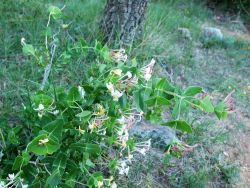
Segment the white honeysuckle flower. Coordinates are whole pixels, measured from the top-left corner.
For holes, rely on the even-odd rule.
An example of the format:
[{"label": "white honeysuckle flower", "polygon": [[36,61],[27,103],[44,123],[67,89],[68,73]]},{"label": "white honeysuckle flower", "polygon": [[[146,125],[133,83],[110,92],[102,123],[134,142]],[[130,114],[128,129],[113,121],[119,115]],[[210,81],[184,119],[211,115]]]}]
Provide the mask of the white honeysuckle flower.
[{"label": "white honeysuckle flower", "polygon": [[45,108],[43,104],[40,103],[38,106],[38,108],[33,109],[36,111],[38,111],[38,117],[41,118],[42,118],[45,112]]},{"label": "white honeysuckle flower", "polygon": [[98,183],[98,188],[104,187],[102,186],[104,185],[103,181],[98,181],[97,185]]},{"label": "white honeysuckle flower", "polygon": [[129,169],[129,165],[128,167],[124,169],[125,176],[126,175],[128,175]]},{"label": "white honeysuckle flower", "polygon": [[39,145],[43,145],[49,142],[49,140],[50,139],[47,138],[43,139],[39,140],[38,146]]},{"label": "white honeysuckle flower", "polygon": [[127,165],[125,161],[121,161],[120,165],[121,165],[122,168],[125,168]]},{"label": "white honeysuckle flower", "polygon": [[7,180],[12,181],[14,180],[15,176],[14,172],[13,174],[8,174]]},{"label": "white honeysuckle flower", "polygon": [[110,188],[117,188],[117,184],[114,182],[112,182],[110,186]]},{"label": "white honeysuckle flower", "polygon": [[112,50],[111,53],[111,57],[117,62],[121,61],[126,62],[128,57],[125,53],[125,49],[121,49],[117,50]]},{"label": "white honeysuckle flower", "polygon": [[24,110],[28,109],[27,108],[22,102],[21,104]]},{"label": "white honeysuckle flower", "polygon": [[129,70],[126,74],[126,75],[128,78],[128,79],[132,78],[132,74]]},{"label": "white honeysuckle flower", "polygon": [[28,188],[28,185],[26,184],[22,184],[22,188]]},{"label": "white honeysuckle flower", "polygon": [[125,120],[126,120],[124,116],[123,116],[119,119],[117,119],[118,123],[122,125],[125,124]]},{"label": "white honeysuckle flower", "polygon": [[122,74],[122,70],[120,69],[114,69],[116,70],[112,70],[111,73],[113,73],[119,76],[123,75]]},{"label": "white honeysuckle flower", "polygon": [[97,127],[97,124],[95,122],[91,122],[93,123],[90,123],[88,127],[89,127],[90,130],[92,130]]},{"label": "white honeysuckle flower", "polygon": [[121,161],[120,160],[118,167],[118,171],[120,172],[117,172],[121,175],[128,175],[129,170],[129,166],[127,164],[125,160]]},{"label": "white honeysuckle flower", "polygon": [[81,129],[80,125],[78,129],[78,132],[79,130],[80,134],[84,134],[85,132],[85,130]]},{"label": "white honeysuckle flower", "polygon": [[124,55],[122,56],[117,60],[120,61],[126,62],[128,57],[127,55]]},{"label": "white honeysuckle flower", "polygon": [[59,110],[56,110],[52,112],[54,115],[58,115],[59,114]]},{"label": "white honeysuckle flower", "polygon": [[126,145],[126,141],[122,140],[121,146],[123,147],[121,148],[126,148],[127,144]]},{"label": "white honeysuckle flower", "polygon": [[45,108],[43,104],[39,104],[38,109],[40,111],[44,110]]},{"label": "white honeysuckle flower", "polygon": [[150,139],[146,141],[146,143],[148,146],[149,148],[151,145],[151,139]]},{"label": "white honeysuckle flower", "polygon": [[106,84],[107,89],[112,93],[113,91],[114,93],[114,85],[110,82]]},{"label": "white honeysuckle flower", "polygon": [[102,134],[102,135],[106,135],[106,130],[104,130]]},{"label": "white honeysuckle flower", "polygon": [[156,63],[156,60],[153,58],[152,57],[150,64],[153,65]]},{"label": "white honeysuckle flower", "polygon": [[43,117],[43,113],[38,112],[38,117],[41,118]]},{"label": "white honeysuckle flower", "polygon": [[25,38],[23,36],[21,39],[21,44],[22,46],[26,45],[25,40]]},{"label": "white honeysuckle flower", "polygon": [[81,97],[84,99],[85,95],[85,90],[82,88],[84,87],[78,86],[78,91]]},{"label": "white honeysuckle flower", "polygon": [[122,136],[124,131],[123,130],[123,129],[120,130],[116,133],[120,136]]},{"label": "white honeysuckle flower", "polygon": [[153,70],[153,68],[156,62],[155,59],[152,59],[150,63],[141,69],[142,71],[143,76],[146,81],[149,81],[152,76]]},{"label": "white honeysuckle flower", "polygon": [[145,155],[147,150],[145,148],[141,148],[143,149],[137,150],[143,155]]},{"label": "white honeysuckle flower", "polygon": [[122,97],[123,93],[118,91],[119,90],[114,90],[111,94],[113,98],[114,101],[118,101],[119,98]]},{"label": "white honeysuckle flower", "polygon": [[129,154],[127,158],[130,163],[133,158],[133,155],[131,154]]},{"label": "white honeysuckle flower", "polygon": [[45,109],[44,105],[40,103],[38,106],[39,107],[33,110],[37,111],[43,111]]},{"label": "white honeysuckle flower", "polygon": [[123,48],[122,48],[118,50],[120,51],[120,52],[124,54],[125,54],[126,50]]},{"label": "white honeysuckle flower", "polygon": [[124,93],[120,92],[119,91],[114,89],[114,85],[110,82],[106,84],[107,89],[108,89],[111,94],[111,96],[112,96],[114,101],[118,101],[118,100],[123,94]]},{"label": "white honeysuckle flower", "polygon": [[124,174],[124,169],[120,168],[122,169],[119,169],[119,173],[118,171],[119,175],[124,175],[125,173]]},{"label": "white honeysuckle flower", "polygon": [[0,188],[4,188],[5,186],[5,182],[1,181],[0,182]]},{"label": "white honeysuckle flower", "polygon": [[150,67],[147,67],[145,70],[144,79],[147,81],[149,81],[152,76],[152,73]]}]

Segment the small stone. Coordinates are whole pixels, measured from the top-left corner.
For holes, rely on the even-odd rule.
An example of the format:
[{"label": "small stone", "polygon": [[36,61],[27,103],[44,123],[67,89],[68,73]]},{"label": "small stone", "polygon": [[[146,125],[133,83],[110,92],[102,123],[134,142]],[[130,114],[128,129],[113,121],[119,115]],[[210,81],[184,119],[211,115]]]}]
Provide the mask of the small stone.
[{"label": "small stone", "polygon": [[223,39],[223,35],[220,29],[212,27],[203,27],[202,31],[203,33],[204,38],[209,39],[213,39],[211,38],[217,39],[221,39],[219,40]]},{"label": "small stone", "polygon": [[166,146],[171,144],[175,141],[178,141],[178,139],[174,130],[169,127],[159,125],[155,125],[148,122],[143,121],[139,123],[138,123],[131,128],[130,131],[130,135],[144,141],[151,139],[152,147],[163,149],[165,149]]},{"label": "small stone", "polygon": [[185,28],[178,28],[178,30],[182,35],[183,37],[187,39],[192,40],[191,33],[189,29]]}]

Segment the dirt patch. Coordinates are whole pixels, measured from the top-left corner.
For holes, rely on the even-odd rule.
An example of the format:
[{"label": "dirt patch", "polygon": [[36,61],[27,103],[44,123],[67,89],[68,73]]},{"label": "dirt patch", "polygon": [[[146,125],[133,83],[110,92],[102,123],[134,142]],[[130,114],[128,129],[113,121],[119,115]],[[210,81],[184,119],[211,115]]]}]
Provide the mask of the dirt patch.
[{"label": "dirt patch", "polygon": [[231,126],[233,125],[229,125],[229,129],[231,129],[232,128],[232,130],[235,134],[233,135],[234,143],[233,143],[226,147],[226,150],[224,154],[228,156],[230,160],[235,162],[236,160],[239,164],[240,168],[240,176],[241,180],[237,185],[237,187],[247,187],[250,183],[250,156],[249,158],[250,152],[250,119],[244,116],[240,113],[237,113],[237,117],[239,118],[240,123],[242,123],[244,127],[242,128],[244,129],[237,130],[237,127],[231,128],[233,127]]}]

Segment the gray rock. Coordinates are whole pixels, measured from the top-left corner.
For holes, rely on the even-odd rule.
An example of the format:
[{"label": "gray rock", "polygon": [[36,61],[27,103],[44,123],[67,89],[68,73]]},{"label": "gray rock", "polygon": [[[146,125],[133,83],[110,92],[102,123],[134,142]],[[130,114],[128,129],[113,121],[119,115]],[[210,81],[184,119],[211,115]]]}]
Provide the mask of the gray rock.
[{"label": "gray rock", "polygon": [[168,145],[173,143],[173,141],[178,141],[178,139],[174,130],[168,127],[159,125],[155,125],[151,124],[148,122],[143,121],[139,123],[138,123],[131,128],[130,131],[130,135],[139,139],[143,141],[145,141],[149,139],[151,139],[152,147],[163,149]]},{"label": "gray rock", "polygon": [[191,33],[189,29],[185,28],[178,28],[178,30],[182,35],[183,37],[187,39],[192,40]]},{"label": "gray rock", "polygon": [[212,27],[203,27],[202,31],[203,33],[203,37],[207,39],[219,39],[219,40],[223,39],[223,35],[220,29]]}]

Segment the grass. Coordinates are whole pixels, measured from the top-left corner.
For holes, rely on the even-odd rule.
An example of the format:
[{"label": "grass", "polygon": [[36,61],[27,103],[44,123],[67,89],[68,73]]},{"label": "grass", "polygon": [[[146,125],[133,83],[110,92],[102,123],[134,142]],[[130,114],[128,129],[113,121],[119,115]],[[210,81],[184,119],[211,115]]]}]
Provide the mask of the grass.
[{"label": "grass", "polygon": [[[178,0],[172,1],[156,0],[151,3],[148,11],[144,34],[141,40],[133,45],[130,52],[130,57],[136,57],[142,61],[148,62],[151,57],[156,58],[159,65],[159,74],[166,75],[175,82],[180,84],[184,87],[188,85],[200,85],[215,96],[221,98],[234,89],[236,90],[237,105],[241,114],[250,118],[250,109],[249,105],[250,97],[249,81],[250,75],[250,52],[250,38],[238,38],[238,33],[243,36],[242,28],[226,23],[222,23],[213,19],[213,13],[205,7],[202,1],[194,0],[190,1]],[[7,120],[15,123],[15,118],[28,91],[39,87],[43,73],[39,67],[35,65],[22,55],[20,41],[21,37],[25,37],[28,43],[32,43],[37,49],[44,45],[44,34],[48,15],[47,8],[51,4],[61,7],[66,4],[64,11],[64,23],[70,26],[67,32],[63,32],[61,38],[63,42],[60,50],[64,50],[73,41],[77,41],[82,37],[92,44],[95,39],[99,39],[98,27],[105,1],[91,0],[70,0],[66,1],[48,0],[39,1],[33,0],[27,1],[23,0],[17,1],[9,0],[0,2],[0,108],[0,121]],[[124,187],[219,187],[233,186],[238,181],[239,167],[223,155],[225,143],[238,143],[231,135],[240,130],[245,130],[245,126],[236,118],[230,118],[229,123],[236,127],[232,130],[219,126],[224,123],[214,121],[209,116],[205,116],[203,120],[194,123],[194,133],[182,138],[189,144],[201,143],[201,146],[190,155],[178,159],[174,159],[170,166],[164,167],[160,159],[164,157],[156,152],[139,162],[134,166],[129,178],[121,181]],[[66,86],[72,83],[77,83],[85,66],[92,60],[76,56],[74,61],[62,66],[57,70],[53,70],[51,82]],[[205,41],[202,37],[201,30],[204,25],[219,26],[226,34],[223,40],[209,40]],[[184,39],[177,31],[180,26],[190,29],[192,40]],[[191,116],[195,119],[197,115],[195,113]],[[52,23],[52,29],[56,29]]]}]

